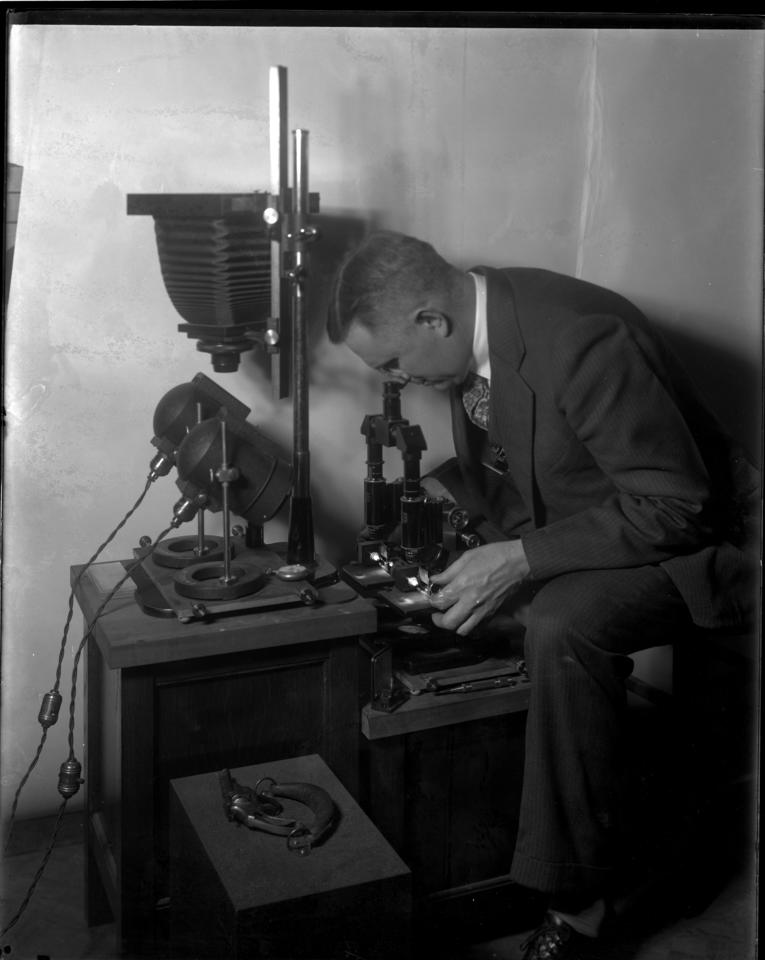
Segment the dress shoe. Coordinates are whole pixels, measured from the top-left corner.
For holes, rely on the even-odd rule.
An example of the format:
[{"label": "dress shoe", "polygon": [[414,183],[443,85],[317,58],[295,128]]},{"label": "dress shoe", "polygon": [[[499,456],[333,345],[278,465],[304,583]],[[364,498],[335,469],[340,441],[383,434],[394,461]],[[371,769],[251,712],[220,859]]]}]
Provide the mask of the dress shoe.
[{"label": "dress shoe", "polygon": [[592,938],[581,935],[562,919],[555,914],[548,912],[539,928],[521,944],[522,960],[584,960],[580,951],[588,942],[593,943]]}]

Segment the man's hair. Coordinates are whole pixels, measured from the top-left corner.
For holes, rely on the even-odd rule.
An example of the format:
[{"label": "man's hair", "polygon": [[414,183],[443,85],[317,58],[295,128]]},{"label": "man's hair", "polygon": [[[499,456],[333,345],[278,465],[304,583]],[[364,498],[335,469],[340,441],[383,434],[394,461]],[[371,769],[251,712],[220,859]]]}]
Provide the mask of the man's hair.
[{"label": "man's hair", "polygon": [[336,274],[330,300],[327,330],[331,343],[342,343],[353,321],[370,328],[386,322],[395,326],[403,323],[414,303],[422,302],[424,294],[437,293],[440,297],[451,294],[457,270],[440,256],[430,244],[412,237],[392,231],[379,231],[371,234],[347,256]]}]

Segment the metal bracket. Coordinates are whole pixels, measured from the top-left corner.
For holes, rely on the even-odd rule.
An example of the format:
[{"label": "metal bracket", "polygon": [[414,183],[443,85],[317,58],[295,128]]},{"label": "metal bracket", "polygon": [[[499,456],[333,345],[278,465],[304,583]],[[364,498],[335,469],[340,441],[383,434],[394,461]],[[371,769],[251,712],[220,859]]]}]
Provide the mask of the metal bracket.
[{"label": "metal bracket", "polygon": [[370,704],[372,709],[383,712],[393,712],[408,698],[408,694],[395,676],[393,669],[393,648],[389,643],[373,638],[362,638],[361,643],[370,656]]}]

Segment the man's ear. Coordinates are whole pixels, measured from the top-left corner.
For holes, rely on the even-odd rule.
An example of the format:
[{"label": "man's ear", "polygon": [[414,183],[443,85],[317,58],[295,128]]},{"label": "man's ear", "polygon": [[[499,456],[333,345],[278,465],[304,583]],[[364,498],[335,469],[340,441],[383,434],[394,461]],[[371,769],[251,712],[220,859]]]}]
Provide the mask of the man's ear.
[{"label": "man's ear", "polygon": [[450,336],[453,330],[451,318],[446,314],[438,310],[430,309],[424,309],[418,311],[415,318],[415,323],[425,326],[444,338]]}]

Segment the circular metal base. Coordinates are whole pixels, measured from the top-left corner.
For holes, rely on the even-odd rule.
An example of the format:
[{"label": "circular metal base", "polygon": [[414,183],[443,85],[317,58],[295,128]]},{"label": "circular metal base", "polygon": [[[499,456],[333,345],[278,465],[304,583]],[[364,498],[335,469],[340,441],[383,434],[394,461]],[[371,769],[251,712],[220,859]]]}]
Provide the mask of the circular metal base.
[{"label": "circular metal base", "polygon": [[187,567],[175,576],[175,591],[182,596],[195,599],[210,600],[227,600],[239,598],[255,592],[260,587],[265,576],[264,571],[254,564],[238,561],[230,563],[230,582],[224,582],[224,564],[220,562],[202,563]]},{"label": "circular metal base", "polygon": [[293,581],[305,579],[309,577],[311,570],[306,566],[302,564],[289,564],[276,568],[274,572],[278,578],[284,581]]},{"label": "circular metal base", "polygon": [[145,588],[140,587],[136,589],[134,594],[136,602],[145,613],[151,616],[159,618],[168,618],[176,616],[173,608],[160,591],[154,585]]},{"label": "circular metal base", "polygon": [[[218,560],[222,560],[224,556],[224,541],[222,537],[212,536],[205,536],[203,540],[203,554],[198,553],[198,537],[175,537],[174,539],[160,542],[153,553],[152,557],[156,564],[163,567],[178,569],[194,564]],[[230,555],[233,556],[233,547],[230,547]]]}]

